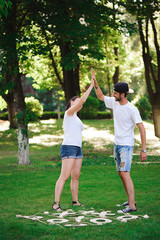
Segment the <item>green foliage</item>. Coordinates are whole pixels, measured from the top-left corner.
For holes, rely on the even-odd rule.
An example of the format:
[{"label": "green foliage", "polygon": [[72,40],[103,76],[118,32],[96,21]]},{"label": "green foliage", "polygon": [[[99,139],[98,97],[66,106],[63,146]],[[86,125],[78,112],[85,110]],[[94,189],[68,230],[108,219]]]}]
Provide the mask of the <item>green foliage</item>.
[{"label": "green foliage", "polygon": [[0,119],[3,120],[8,120],[8,112],[3,112],[5,113],[0,113]]},{"label": "green foliage", "polygon": [[[111,119],[112,117],[111,113],[110,111],[106,112],[101,112],[96,110],[96,115],[92,116],[89,115],[89,120],[90,118],[95,119]],[[42,116],[39,117],[39,119],[43,120],[52,119],[50,118],[54,119],[58,119],[58,114],[57,112],[47,111],[48,112],[43,112]],[[84,117],[83,115],[81,116],[82,109],[80,112],[80,117],[87,119],[87,118],[86,114]],[[62,119],[64,116],[64,112],[61,112],[60,115]]]},{"label": "green foliage", "polygon": [[[53,118],[54,119],[58,119],[58,113],[57,112],[49,111],[45,111],[47,112],[43,112],[43,114],[38,118],[41,119],[45,120]],[[61,112],[60,115],[62,119],[64,115],[64,112]]]},{"label": "green foliage", "polygon": [[10,9],[12,4],[11,1],[5,0],[0,0],[0,18],[3,16],[7,17],[8,13],[8,9]]},{"label": "green foliage", "polygon": [[95,115],[94,119],[111,119],[112,117],[111,111],[103,112],[98,111],[96,117]]},{"label": "green foliage", "polygon": [[151,118],[152,114],[152,109],[151,104],[148,98],[144,96],[141,96],[137,103],[135,104],[137,108],[138,108],[141,115],[142,119],[147,119]]},{"label": "green foliage", "polygon": [[27,122],[32,121],[34,121],[38,119],[39,116],[40,118],[43,113],[43,108],[39,101],[33,97],[27,97],[29,98],[25,98],[26,108],[25,119],[26,117]]},{"label": "green foliage", "polygon": [[[58,114],[57,112],[49,111],[45,111],[47,112],[43,112],[41,116],[38,116],[38,119],[44,120],[53,119],[58,119]],[[93,117],[92,115],[92,119],[111,119],[112,117],[111,113],[110,111],[106,112],[102,112],[98,111],[97,112],[96,116]],[[4,112],[6,113],[0,113],[0,119],[4,120],[8,120],[8,112]],[[61,119],[62,118],[64,117],[64,112],[60,112]],[[29,118],[28,121],[29,123]]]},{"label": "green foliage", "polygon": [[0,96],[0,111],[2,111],[7,108],[7,105],[4,99]]},{"label": "green foliage", "polygon": [[91,119],[96,117],[97,116],[97,112],[99,105],[99,100],[96,98],[89,96],[84,105],[82,109],[79,114],[80,116],[80,118],[85,119]]}]

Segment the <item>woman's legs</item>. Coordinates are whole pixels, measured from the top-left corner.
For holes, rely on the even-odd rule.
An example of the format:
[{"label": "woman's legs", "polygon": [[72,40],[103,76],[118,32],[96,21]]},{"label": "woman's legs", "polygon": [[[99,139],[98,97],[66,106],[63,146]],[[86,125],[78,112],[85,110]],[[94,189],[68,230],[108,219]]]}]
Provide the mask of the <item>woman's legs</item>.
[{"label": "woman's legs", "polygon": [[70,187],[71,185],[72,199],[74,201],[78,201],[78,196],[79,180],[80,172],[82,164],[82,158],[78,158],[80,159],[75,159],[75,160],[71,173],[71,183]]},{"label": "woman's legs", "polygon": [[[75,160],[76,159],[63,159],[62,162],[61,173],[59,178],[56,183],[55,190],[55,202],[59,202],[60,197],[65,183],[66,181],[69,177],[73,168],[73,167]],[[56,206],[55,207],[56,209]]]}]

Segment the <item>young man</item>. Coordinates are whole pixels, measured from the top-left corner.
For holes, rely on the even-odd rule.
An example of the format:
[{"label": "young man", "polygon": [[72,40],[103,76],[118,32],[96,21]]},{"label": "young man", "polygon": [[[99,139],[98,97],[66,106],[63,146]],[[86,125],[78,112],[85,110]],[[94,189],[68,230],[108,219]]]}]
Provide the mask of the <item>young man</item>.
[{"label": "young man", "polygon": [[130,175],[130,171],[133,152],[134,140],[134,128],[136,124],[139,128],[141,139],[141,144],[140,157],[143,162],[147,159],[146,146],[146,135],[143,123],[140,115],[138,109],[127,100],[127,93],[133,93],[134,91],[129,88],[127,83],[121,82],[115,84],[114,88],[113,97],[104,96],[96,80],[94,71],[92,68],[92,77],[94,81],[94,85],[96,94],[98,98],[104,102],[107,108],[111,108],[113,110],[115,139],[114,142],[114,156],[118,173],[121,179],[128,198],[128,201],[121,205],[128,207],[124,209],[117,212],[122,213],[126,213],[136,211],[135,197],[134,190],[134,186]]}]

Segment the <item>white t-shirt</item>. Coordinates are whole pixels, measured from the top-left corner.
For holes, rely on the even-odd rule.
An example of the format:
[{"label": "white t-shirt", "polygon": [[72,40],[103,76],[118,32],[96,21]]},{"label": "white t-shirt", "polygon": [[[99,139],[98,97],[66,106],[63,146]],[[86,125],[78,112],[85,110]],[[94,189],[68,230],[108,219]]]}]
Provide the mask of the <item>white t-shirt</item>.
[{"label": "white t-shirt", "polygon": [[62,145],[72,145],[82,147],[82,131],[84,128],[84,126],[82,122],[76,114],[74,112],[73,116],[68,116],[66,110],[63,121],[64,139]]},{"label": "white t-shirt", "polygon": [[134,105],[129,102],[128,103],[124,105],[120,105],[120,104],[117,100],[116,102],[114,97],[106,97],[105,95],[104,100],[106,107],[113,109],[114,122],[114,126],[115,138],[114,142],[116,145],[120,145],[133,146],[134,144],[134,130],[135,126],[137,123],[141,123],[142,121],[140,114],[138,110]]}]

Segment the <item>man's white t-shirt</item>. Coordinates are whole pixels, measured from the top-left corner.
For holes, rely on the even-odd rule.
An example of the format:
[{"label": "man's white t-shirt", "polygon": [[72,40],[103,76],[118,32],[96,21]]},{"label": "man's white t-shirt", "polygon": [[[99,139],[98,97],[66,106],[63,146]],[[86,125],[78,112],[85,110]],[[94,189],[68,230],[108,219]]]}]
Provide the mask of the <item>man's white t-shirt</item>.
[{"label": "man's white t-shirt", "polygon": [[82,122],[76,114],[74,112],[73,116],[68,116],[66,111],[64,116],[63,125],[64,135],[64,139],[62,145],[72,145],[82,147],[82,131],[84,128],[84,126]]},{"label": "man's white t-shirt", "polygon": [[116,102],[114,97],[109,97],[105,96],[104,99],[105,104],[107,108],[109,108],[113,109],[114,122],[114,126],[115,138],[114,142],[116,145],[120,145],[133,146],[134,144],[134,130],[135,126],[137,123],[141,123],[142,121],[140,114],[138,110],[134,105],[129,102],[128,103],[124,105],[120,105],[120,104],[117,100]]}]

